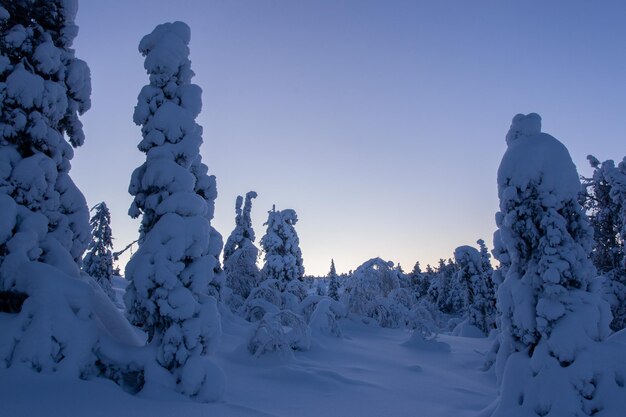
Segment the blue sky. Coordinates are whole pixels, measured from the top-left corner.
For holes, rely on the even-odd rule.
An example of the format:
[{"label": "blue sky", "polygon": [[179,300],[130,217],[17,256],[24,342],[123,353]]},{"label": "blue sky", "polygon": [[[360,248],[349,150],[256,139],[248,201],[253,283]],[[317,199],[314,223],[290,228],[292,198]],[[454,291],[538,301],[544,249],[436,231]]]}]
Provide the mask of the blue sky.
[{"label": "blue sky", "polygon": [[295,208],[300,218],[298,229],[307,274],[326,274],[332,257],[342,273],[377,255],[401,264],[409,271],[417,259],[424,265],[452,256],[454,248],[484,238],[490,246],[497,206],[496,171],[505,147],[504,137],[514,114],[536,112],[543,117],[544,130],[561,140],[568,148],[581,173],[589,173],[585,158],[590,152],[602,159],[620,159],[625,155],[626,75],[626,1],[365,1],[276,1],[112,0],[103,2],[81,1],[77,18],[80,31],[75,43],[77,54],[91,66],[93,87],[92,108],[83,118],[87,139],[73,161],[72,176],[91,205],[105,199],[111,210],[117,247],[136,239],[138,223],[126,215],[131,199],[127,192],[131,171],[143,162],[145,156],[136,149],[141,130],[131,122],[139,89],[148,82],[137,47],[139,40],[161,22],[183,20],[192,28],[191,54],[194,82],[203,88],[203,111],[196,121],[204,127],[203,160],[217,177],[219,194],[213,223],[226,239],[234,225],[235,197],[252,189],[259,193],[252,212],[257,237],[261,237],[269,208]]}]

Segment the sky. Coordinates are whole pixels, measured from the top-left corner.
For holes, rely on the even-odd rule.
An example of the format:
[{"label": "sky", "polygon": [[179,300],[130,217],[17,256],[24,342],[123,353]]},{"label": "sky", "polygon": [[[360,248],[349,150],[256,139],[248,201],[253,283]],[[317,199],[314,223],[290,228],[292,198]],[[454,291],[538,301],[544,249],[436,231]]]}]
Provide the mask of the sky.
[{"label": "sky", "polygon": [[191,55],[194,82],[203,89],[203,111],[196,120],[204,128],[202,157],[219,184],[213,225],[226,239],[234,227],[235,197],[253,189],[260,195],[253,203],[252,219],[258,240],[264,233],[268,210],[275,204],[277,209],[295,208],[306,274],[326,275],[333,257],[339,273],[352,270],[366,260],[378,256],[401,264],[409,272],[417,260],[424,266],[452,256],[456,246],[474,244],[481,237],[491,246],[498,206],[496,172],[506,147],[504,138],[514,114],[536,112],[543,117],[543,130],[565,143],[581,174],[590,174],[585,155],[618,160],[626,155],[625,128],[626,110],[626,1],[491,1],[249,0],[129,0],[81,1],[76,21],[80,29],[74,44],[77,56],[88,63],[92,76],[92,109],[82,117],[87,140],[76,152],[70,173],[91,206],[105,200],[110,209],[116,250],[138,238],[138,222],[126,215],[132,199],[127,191],[132,171],[146,159],[136,147],[141,139],[140,128],[131,121],[139,90],[149,82],[137,47],[141,38],[160,23],[182,20],[192,28]]}]

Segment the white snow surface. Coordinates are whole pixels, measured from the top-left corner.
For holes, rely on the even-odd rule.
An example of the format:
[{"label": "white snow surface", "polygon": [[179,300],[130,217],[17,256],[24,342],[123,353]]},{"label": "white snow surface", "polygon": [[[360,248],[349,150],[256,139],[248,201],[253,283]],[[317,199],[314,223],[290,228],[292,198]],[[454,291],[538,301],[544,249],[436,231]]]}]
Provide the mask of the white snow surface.
[{"label": "white snow surface", "polygon": [[135,396],[126,393],[109,380],[97,379],[82,381],[59,374],[38,374],[18,366],[0,370],[0,400],[3,416],[110,416],[125,417],[196,416],[245,417],[270,416],[299,417],[318,416],[401,417],[406,416],[445,417],[467,417],[475,415],[492,401],[496,394],[494,372],[482,372],[483,355],[492,343],[487,339],[474,339],[440,335],[435,342],[416,342],[410,331],[399,329],[386,329],[346,319],[341,320],[344,337],[316,335],[309,350],[288,355],[277,354],[254,358],[246,349],[249,331],[254,325],[234,315],[222,314],[223,337],[217,352],[212,357],[216,365],[223,370],[226,377],[226,389],[220,402],[202,404],[162,387],[155,386]]}]

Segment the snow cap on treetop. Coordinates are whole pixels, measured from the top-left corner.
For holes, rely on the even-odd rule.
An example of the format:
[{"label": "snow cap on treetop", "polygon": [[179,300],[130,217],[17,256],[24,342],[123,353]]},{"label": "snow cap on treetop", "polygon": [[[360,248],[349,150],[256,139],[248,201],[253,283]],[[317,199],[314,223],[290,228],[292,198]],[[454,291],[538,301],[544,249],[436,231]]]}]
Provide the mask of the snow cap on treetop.
[{"label": "snow cap on treetop", "polygon": [[186,46],[190,43],[191,34],[189,26],[183,22],[177,21],[172,23],[166,23],[158,25],[150,34],[144,36],[140,42],[139,49],[142,55],[146,57],[144,66],[147,71],[152,74],[159,73],[171,76],[175,75],[181,67],[188,64],[189,48]]},{"label": "snow cap on treetop", "polygon": [[[581,187],[576,168],[566,147],[551,135],[541,132],[541,117],[534,113],[526,115],[519,114],[514,117],[509,131],[506,136],[508,148],[504,155],[498,170],[498,195],[502,201],[507,200],[506,191],[509,187],[517,187],[525,190],[531,183],[536,185],[542,192],[553,195],[559,201],[576,200]],[[545,204],[553,204],[546,200]]]},{"label": "snow cap on treetop", "polygon": [[521,136],[529,136],[541,133],[541,117],[535,113],[531,113],[527,115],[519,114],[515,115],[512,121],[511,126],[506,136],[507,145],[509,145]]},{"label": "snow cap on treetop", "polygon": [[465,246],[460,246],[455,249],[454,254],[455,259],[458,264],[466,257],[472,260],[476,265],[480,265],[481,261],[480,260],[480,252],[475,248],[470,246],[464,245]]}]

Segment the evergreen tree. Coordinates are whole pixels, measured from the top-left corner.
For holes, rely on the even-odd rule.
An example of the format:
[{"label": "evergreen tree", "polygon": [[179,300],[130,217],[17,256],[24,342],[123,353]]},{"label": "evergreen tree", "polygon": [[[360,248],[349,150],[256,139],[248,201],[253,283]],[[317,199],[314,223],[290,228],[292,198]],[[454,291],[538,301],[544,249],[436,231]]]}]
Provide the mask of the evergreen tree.
[{"label": "evergreen tree", "polygon": [[428,272],[423,273],[421,269],[420,263],[421,262],[417,261],[410,275],[411,285],[418,299],[427,295],[430,285],[430,279],[431,277]]},{"label": "evergreen tree", "polygon": [[491,313],[492,326],[497,328],[497,314],[496,299],[497,287],[494,281],[494,271],[490,260],[491,256],[485,244],[484,240],[480,239],[476,241],[479,246],[481,265],[481,279],[484,286],[484,296],[486,301],[489,305],[488,309]]},{"label": "evergreen tree", "polygon": [[334,262],[334,259],[331,259],[331,263],[330,270],[327,276],[329,281],[328,292],[328,296],[333,299],[337,301],[339,300],[339,291],[340,285]]},{"label": "evergreen tree", "polygon": [[[508,147],[498,170],[498,189],[500,209],[496,216],[500,242],[505,248],[507,268],[506,276],[498,291],[498,307],[501,312],[501,342],[497,360],[497,373],[501,382],[500,397],[493,416],[550,415],[593,415],[595,399],[606,398],[606,389],[613,390],[613,372],[594,360],[594,346],[609,334],[607,306],[601,299],[594,281],[596,271],[589,258],[592,246],[592,230],[578,200],[580,185],[575,167],[566,148],[553,137],[541,132],[541,118],[535,114],[515,116],[507,138]],[[618,415],[617,409],[609,410],[599,406],[606,415]]]},{"label": "evergreen tree", "polygon": [[19,283],[20,263],[26,260],[43,262],[72,275],[78,275],[82,256],[90,239],[89,214],[85,199],[69,176],[73,148],[81,146],[85,138],[78,115],[89,109],[91,89],[89,69],[84,61],[77,59],[71,46],[78,29],[74,22],[76,2],[55,0],[16,0],[2,3],[0,7],[0,98],[1,102],[0,137],[0,196],[3,220],[0,230],[0,289],[26,289]]},{"label": "evergreen tree", "polygon": [[215,272],[220,267],[216,255],[222,250],[212,245],[212,228],[210,223],[215,195],[215,188],[200,159],[199,151],[202,129],[194,120],[201,110],[201,89],[190,81],[193,75],[189,58],[190,28],[182,22],[161,24],[140,41],[139,50],[145,58],[145,66],[151,81],[140,92],[133,120],[141,127],[143,139],[137,147],[146,154],[146,162],[133,172],[129,190],[134,199],[128,213],[133,217],[141,217],[139,248],[126,266],[126,277],[129,281],[125,299],[129,320],[147,332],[149,346],[154,350],[156,363],[169,372],[178,391],[202,401],[217,400],[223,389],[220,371],[208,359],[207,354],[216,343],[220,332],[220,322],[215,298],[209,295],[209,284],[216,279]]},{"label": "evergreen tree", "polygon": [[465,290],[465,313],[468,318],[469,323],[480,329],[483,333],[488,334],[495,324],[495,305],[492,299],[493,293],[489,291],[487,280],[492,279],[486,275],[484,270],[485,266],[481,257],[481,253],[474,248],[469,246],[462,246],[455,249],[455,259],[459,269],[456,273],[456,281],[462,283]]},{"label": "evergreen tree", "polygon": [[104,201],[91,208],[91,211],[96,211],[90,221],[92,233],[92,239],[88,247],[87,252],[83,260],[83,270],[89,275],[95,279],[112,301],[115,301],[115,294],[111,282],[111,278],[113,274],[112,239],[112,234],[110,226],[111,219],[109,210]]},{"label": "evergreen tree", "polygon": [[594,230],[594,249],[592,253],[594,264],[601,274],[610,274],[614,271],[620,269],[624,258],[624,253],[620,233],[622,227],[620,216],[619,202],[612,198],[613,180],[614,174],[617,170],[613,160],[608,160],[600,163],[597,158],[590,155],[587,158],[594,169],[592,178],[584,178],[583,205],[587,212]]},{"label": "evergreen tree", "polygon": [[589,178],[583,178],[584,193],[582,195],[582,203],[590,219],[591,224],[594,230],[594,246],[592,254],[593,263],[600,273],[606,278],[605,285],[607,297],[611,305],[613,320],[611,324],[612,329],[618,331],[626,326],[626,277],[624,240],[626,227],[623,214],[626,191],[625,180],[621,181],[620,168],[615,166],[614,161],[608,160],[600,163],[597,158],[590,155],[587,158],[594,169],[593,176]]},{"label": "evergreen tree", "polygon": [[236,200],[235,210],[236,214],[235,222],[236,224],[235,228],[227,240],[224,250],[224,264],[227,285],[232,291],[231,307],[238,308],[250,294],[251,290],[259,284],[260,278],[260,272],[256,264],[258,256],[258,250],[253,243],[255,239],[255,234],[252,227],[251,214],[252,199],[257,197],[257,192],[251,191],[246,194],[245,200],[245,204],[242,196],[238,196]]},{"label": "evergreen tree", "polygon": [[8,297],[14,313],[3,322],[0,350],[0,367],[18,366],[46,373],[60,371],[65,376],[86,379],[98,376],[111,377],[111,368],[115,369],[116,375],[125,375],[123,348],[136,343],[136,335],[112,303],[104,302],[94,291],[95,282],[80,271],[83,254],[90,240],[89,211],[84,197],[68,174],[75,147],[81,146],[86,139],[78,116],[90,108],[90,72],[85,62],[76,58],[72,43],[79,30],[74,21],[77,10],[76,0],[12,0],[0,2],[0,291],[4,303]]},{"label": "evergreen tree", "polygon": [[287,209],[280,211],[276,211],[274,207],[269,213],[268,219],[266,223],[267,229],[266,233],[261,240],[261,247],[265,253],[262,271],[265,278],[278,280],[281,286],[281,289],[285,289],[288,283],[295,280],[302,281],[304,270],[302,256],[299,244],[299,239],[294,227],[298,220],[296,212],[291,209]]},{"label": "evergreen tree", "polygon": [[380,258],[374,258],[365,262],[356,269],[348,281],[346,291],[348,295],[346,300],[348,309],[351,313],[363,316],[377,319],[381,326],[386,327],[383,323],[388,316],[387,311],[381,311],[381,307],[386,307],[385,299],[389,296],[392,291],[400,288],[399,276],[397,271],[393,266],[393,262],[385,261]]}]

